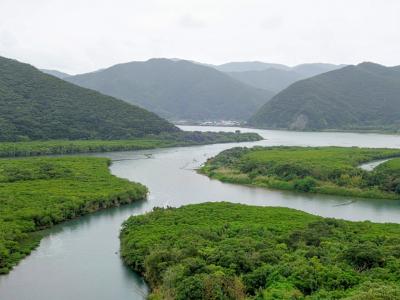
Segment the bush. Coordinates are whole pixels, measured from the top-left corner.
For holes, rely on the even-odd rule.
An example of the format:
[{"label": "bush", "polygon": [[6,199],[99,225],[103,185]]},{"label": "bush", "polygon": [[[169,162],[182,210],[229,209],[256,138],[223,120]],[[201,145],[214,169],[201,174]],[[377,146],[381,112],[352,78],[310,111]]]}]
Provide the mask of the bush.
[{"label": "bush", "polygon": [[316,185],[317,185],[316,180],[311,177],[305,177],[307,178],[299,179],[294,181],[294,188],[298,191],[304,192],[308,192],[313,191]]},{"label": "bush", "polygon": [[364,271],[376,267],[383,267],[385,260],[384,255],[380,248],[374,244],[370,242],[366,243],[360,243],[352,246],[344,252],[344,256],[348,263],[354,266],[358,272]]}]

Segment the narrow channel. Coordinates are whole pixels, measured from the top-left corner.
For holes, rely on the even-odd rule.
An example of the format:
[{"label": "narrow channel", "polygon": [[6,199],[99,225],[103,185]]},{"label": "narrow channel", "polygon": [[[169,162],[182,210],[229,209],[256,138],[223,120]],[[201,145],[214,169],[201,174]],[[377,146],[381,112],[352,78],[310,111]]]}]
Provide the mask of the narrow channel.
[{"label": "narrow channel", "polygon": [[[222,183],[197,174],[194,169],[198,168],[206,159],[224,150],[235,146],[274,145],[329,146],[327,145],[400,148],[400,136],[391,135],[325,132],[297,132],[262,130],[239,128],[243,132],[248,131],[257,132],[263,136],[265,140],[253,143],[237,144],[223,144],[129,152],[119,152],[94,155],[109,157],[114,161],[110,169],[114,175],[145,184],[150,189],[149,200],[103,211],[59,225],[47,231],[38,249],[20,263],[10,274],[0,277],[0,299],[13,300],[68,300],[72,299],[99,300],[109,300],[146,299],[147,287],[142,278],[125,267],[119,257],[119,243],[118,236],[121,223],[131,214],[142,214],[157,206],[178,206],[209,201],[224,201],[237,202],[254,205],[266,205],[290,207],[318,215],[353,220],[370,220],[376,222],[389,222],[400,223],[400,201],[348,198],[332,196],[304,194],[263,189]],[[185,126],[185,130],[234,131],[238,128],[205,127]]]}]

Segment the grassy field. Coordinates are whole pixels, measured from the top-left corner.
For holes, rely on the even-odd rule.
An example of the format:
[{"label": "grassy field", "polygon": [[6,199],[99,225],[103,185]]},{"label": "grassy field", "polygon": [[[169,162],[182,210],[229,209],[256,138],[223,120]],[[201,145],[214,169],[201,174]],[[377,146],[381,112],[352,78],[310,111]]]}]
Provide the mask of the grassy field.
[{"label": "grassy field", "polygon": [[0,159],[0,274],[6,273],[38,244],[41,238],[37,231],[69,219],[104,208],[115,206],[146,198],[147,190],[143,185],[118,178],[110,174],[108,168],[110,160],[102,158],[67,157],[63,158],[34,158],[12,159]]},{"label": "grassy field", "polygon": [[156,209],[148,214],[130,217],[124,224],[120,236],[122,257],[128,266],[144,275],[152,290],[151,299],[350,299],[354,300],[383,299],[400,299],[400,251],[399,240],[400,224],[376,224],[369,222],[352,222],[318,217],[288,208],[259,207],[225,203],[205,203],[178,208]]},{"label": "grassy field", "polygon": [[224,151],[207,161],[200,171],[212,178],[227,182],[245,184],[271,188],[337,195],[371,198],[400,199],[400,158],[395,158],[379,166],[370,172],[358,168],[360,164],[376,160],[400,156],[400,149],[384,149],[329,147],[255,147],[251,149],[243,148],[235,148]]},{"label": "grassy field", "polygon": [[200,145],[204,144],[221,143],[240,142],[257,141],[262,139],[258,134],[252,133],[209,132],[186,132],[182,132],[170,133],[161,135],[157,135],[128,140],[78,140],[74,141],[62,140],[40,141],[15,142],[4,142],[0,143],[0,157],[11,157],[32,156],[56,154],[88,153],[93,152],[127,151],[182,146]]}]

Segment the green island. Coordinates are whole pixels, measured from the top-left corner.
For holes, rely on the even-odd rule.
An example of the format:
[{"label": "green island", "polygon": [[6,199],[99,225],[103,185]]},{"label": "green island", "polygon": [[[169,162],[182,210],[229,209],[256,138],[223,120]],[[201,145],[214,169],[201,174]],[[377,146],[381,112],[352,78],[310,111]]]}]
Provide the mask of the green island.
[{"label": "green island", "polygon": [[400,225],[365,222],[353,222],[319,217],[288,208],[250,206],[221,202],[191,205],[175,208],[156,208],[150,213],[131,217],[124,223],[120,234],[121,246],[121,256],[127,265],[144,276],[151,289],[150,299],[175,299],[179,300],[216,299],[306,299],[389,300],[400,299]]},{"label": "green island", "polygon": [[0,157],[11,157],[32,156],[58,154],[89,153],[94,152],[128,151],[149,149],[171,147],[201,145],[219,143],[249,142],[262,140],[262,137],[256,133],[226,132],[196,132],[180,131],[173,133],[166,133],[158,135],[149,135],[145,137],[125,140],[57,140],[37,141],[15,142],[0,142]]},{"label": "green island", "polygon": [[105,208],[116,206],[134,201],[145,199],[147,195],[147,188],[143,185],[118,178],[110,174],[108,167],[111,161],[104,158],[64,157],[62,158],[34,158],[0,159],[0,275],[9,272],[11,268],[27,255],[39,244],[41,237],[40,230],[50,227],[55,224],[92,212]]},{"label": "green island", "polygon": [[[246,148],[235,148],[227,150],[208,160],[199,172],[216,179],[226,182],[250,185],[269,188],[345,196],[382,199],[400,199],[400,157],[400,149],[380,149],[347,147],[255,147],[250,149]],[[367,171],[360,168],[360,164],[387,158],[394,158],[379,165],[373,171]]]}]

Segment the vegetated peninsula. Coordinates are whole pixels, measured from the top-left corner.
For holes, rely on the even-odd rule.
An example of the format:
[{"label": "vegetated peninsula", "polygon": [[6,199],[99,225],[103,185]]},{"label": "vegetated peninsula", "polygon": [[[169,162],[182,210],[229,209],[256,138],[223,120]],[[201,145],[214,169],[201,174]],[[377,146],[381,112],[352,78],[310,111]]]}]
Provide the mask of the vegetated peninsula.
[{"label": "vegetated peninsula", "polygon": [[143,185],[118,178],[110,174],[108,167],[110,163],[109,159],[99,158],[66,157],[62,158],[35,158],[13,159],[0,159],[0,274],[7,273],[14,265],[31,252],[39,243],[41,236],[37,231],[53,225],[100,209],[128,203],[147,198],[147,189]]},{"label": "vegetated peninsula", "polygon": [[189,146],[222,143],[245,142],[252,142],[264,139],[256,133],[226,132],[220,132],[178,131],[180,132],[167,133],[126,140],[60,140],[38,141],[14,142],[4,142],[0,143],[0,157],[14,157],[35,156],[57,154],[89,153],[96,152],[129,151],[171,147]]},{"label": "vegetated peninsula", "polygon": [[388,67],[371,63],[363,63],[355,66],[349,66],[296,82],[275,96],[258,111],[254,116],[249,119],[248,124],[254,127],[299,130],[367,130],[400,132],[400,67]]},{"label": "vegetated peninsula", "polygon": [[[385,149],[330,147],[255,147],[251,148],[235,148],[224,151],[207,161],[200,171],[212,178],[227,182],[245,184],[271,188],[304,192],[382,199],[400,199],[400,149]],[[371,171],[367,171],[360,168],[360,164],[386,158],[394,158],[381,164]]]},{"label": "vegetated peninsula", "polygon": [[174,299],[179,300],[194,299],[263,299],[267,300],[278,299],[345,299],[350,300],[383,299],[400,299],[400,273],[399,236],[400,224],[376,224],[369,222],[353,222],[319,217],[288,208],[245,206],[245,205],[225,203],[205,203],[175,208],[159,208],[148,214],[130,217],[123,225],[120,236],[121,242],[121,255],[126,264],[134,270],[142,274],[151,287],[150,299]]},{"label": "vegetated peninsula", "polygon": [[151,59],[147,61],[120,64],[96,72],[73,76],[66,78],[69,82],[110,95],[147,109],[158,114],[163,117],[171,120],[210,121],[230,120],[241,121],[246,120],[271,98],[273,93],[268,91],[249,86],[232,78],[228,75],[207,66],[183,60],[157,59]]}]

